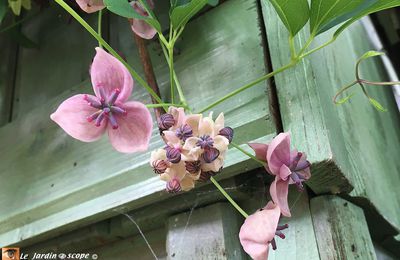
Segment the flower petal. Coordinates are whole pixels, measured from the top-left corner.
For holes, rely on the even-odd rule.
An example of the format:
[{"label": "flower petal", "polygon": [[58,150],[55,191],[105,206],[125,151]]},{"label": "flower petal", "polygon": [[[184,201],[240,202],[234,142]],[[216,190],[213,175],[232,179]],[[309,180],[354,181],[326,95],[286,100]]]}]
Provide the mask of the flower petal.
[{"label": "flower petal", "polygon": [[181,162],[175,164],[171,164],[171,165],[166,171],[166,172],[170,177],[171,179],[175,177],[179,179],[180,182],[183,178],[184,178],[186,174],[186,169],[185,164],[182,160]]},{"label": "flower petal", "polygon": [[96,55],[94,59],[90,70],[92,85],[97,97],[102,97],[101,92],[104,92],[105,98],[106,99],[111,96],[113,92],[117,89],[121,91],[116,101],[122,103],[128,100],[132,92],[134,84],[133,79],[131,75],[124,65],[117,59],[113,56],[97,46],[96,51]]},{"label": "flower petal", "polygon": [[199,128],[198,132],[199,136],[203,136],[207,135],[210,136],[214,136],[214,124],[213,120],[209,117],[205,117],[199,121]]},{"label": "flower petal", "polygon": [[214,142],[213,147],[219,150],[219,152],[224,152],[228,149],[229,141],[228,139],[222,136],[219,135],[213,138]]},{"label": "flower petal", "polygon": [[257,160],[258,159],[265,162],[267,161],[267,154],[268,146],[267,144],[257,143],[251,143],[247,144],[254,150]]},{"label": "flower petal", "polygon": [[281,133],[273,139],[271,143],[269,144],[267,152],[267,158],[268,166],[272,173],[272,174],[276,175],[279,174],[279,171],[282,165],[285,165],[290,166],[290,154],[291,156],[290,147],[290,135],[287,133]]},{"label": "flower petal", "polygon": [[[90,123],[87,121],[87,117],[99,110],[90,106],[84,99],[85,95],[81,94],[78,94],[64,101],[58,108],[50,117],[53,121],[57,123],[65,132],[74,138],[84,142],[90,142],[98,140],[102,135],[106,128],[106,124],[102,124],[100,127],[96,127],[94,123]],[[86,95],[94,99],[98,99],[94,96]]]},{"label": "flower petal", "polygon": [[262,210],[258,211],[246,218],[246,219],[240,230],[239,236],[241,244],[243,248],[253,259],[258,260],[266,260],[268,257],[269,246],[270,240],[271,242],[275,235],[281,213],[279,207],[271,202],[269,202],[266,207]]},{"label": "flower petal", "polygon": [[183,191],[188,191],[194,188],[195,184],[195,183],[194,179],[190,178],[187,174],[181,181],[181,187]]},{"label": "flower petal", "polygon": [[84,12],[91,13],[96,12],[104,8],[103,0],[76,0],[77,3]]},{"label": "flower petal", "polygon": [[[131,27],[132,31],[136,34],[142,38],[147,39],[152,39],[155,35],[157,32],[157,30],[142,19],[130,19]],[[147,17],[149,16],[148,14],[140,4],[136,1],[132,1],[130,4],[135,10],[139,15]],[[151,6],[150,2],[149,5]]]},{"label": "flower petal", "polygon": [[108,133],[111,143],[116,150],[123,153],[130,153],[147,150],[151,135],[152,131],[153,124],[150,112],[145,105],[139,102],[128,102],[124,104],[123,108],[127,111],[127,115],[115,115],[118,124],[118,128],[113,130],[111,126],[108,127]]},{"label": "flower petal", "polygon": [[151,166],[153,162],[159,160],[165,160],[167,159],[166,154],[166,153],[165,149],[158,149],[154,151],[152,151],[150,159],[150,164]]},{"label": "flower petal", "polygon": [[202,116],[201,114],[192,114],[185,117],[185,121],[184,123],[189,125],[192,129],[193,133],[193,136],[198,136],[198,132],[199,122],[201,120]]},{"label": "flower petal", "polygon": [[277,175],[275,179],[272,183],[270,187],[270,194],[273,201],[278,205],[281,210],[282,214],[283,215],[287,217],[291,217],[290,208],[289,210],[288,201],[288,194],[289,180],[285,181],[279,178]]},{"label": "flower petal", "polygon": [[221,112],[217,118],[216,118],[214,126],[214,130],[215,134],[218,134],[220,130],[224,128],[224,114],[222,113]]},{"label": "flower petal", "polygon": [[173,146],[179,144],[180,144],[180,140],[176,135],[175,131],[163,131],[164,139],[164,140],[168,145]]},{"label": "flower petal", "polygon": [[181,126],[182,126],[185,120],[185,113],[183,108],[169,107],[168,112],[170,114],[174,117],[175,123],[171,130],[175,130]]}]

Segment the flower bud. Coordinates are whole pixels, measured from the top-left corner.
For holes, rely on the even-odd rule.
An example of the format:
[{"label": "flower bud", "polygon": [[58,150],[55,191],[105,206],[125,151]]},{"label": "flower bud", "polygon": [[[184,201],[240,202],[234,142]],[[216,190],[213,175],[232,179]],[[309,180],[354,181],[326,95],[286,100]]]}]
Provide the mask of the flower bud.
[{"label": "flower bud", "polygon": [[231,143],[233,139],[234,134],[234,130],[230,127],[226,127],[224,128],[219,131],[219,135],[223,136],[228,139],[229,143]]},{"label": "flower bud", "polygon": [[166,149],[166,154],[168,161],[170,161],[172,163],[179,163],[181,160],[181,151],[178,149],[171,147],[168,146],[164,149]]},{"label": "flower bud", "polygon": [[181,185],[178,179],[177,178],[173,178],[173,179],[167,182],[166,187],[166,191],[170,193],[177,193],[181,191]]},{"label": "flower bud", "polygon": [[157,160],[153,162],[152,163],[153,171],[157,174],[163,174],[166,170],[168,167],[168,165],[166,161],[162,160]]},{"label": "flower bud", "polygon": [[185,165],[186,171],[190,173],[191,174],[196,174],[200,171],[201,167],[201,162],[199,161],[185,161]]},{"label": "flower bud", "polygon": [[162,130],[166,130],[173,126],[175,123],[174,117],[170,114],[166,113],[166,114],[161,115],[158,122],[158,127]]},{"label": "flower bud", "polygon": [[210,163],[217,159],[220,153],[218,149],[212,147],[208,149],[205,149],[202,155],[203,160],[207,163]]},{"label": "flower bud", "polygon": [[178,138],[184,141],[186,141],[186,139],[193,136],[193,132],[191,127],[187,124],[186,124],[184,125],[183,125],[176,130],[176,133],[175,133]]}]

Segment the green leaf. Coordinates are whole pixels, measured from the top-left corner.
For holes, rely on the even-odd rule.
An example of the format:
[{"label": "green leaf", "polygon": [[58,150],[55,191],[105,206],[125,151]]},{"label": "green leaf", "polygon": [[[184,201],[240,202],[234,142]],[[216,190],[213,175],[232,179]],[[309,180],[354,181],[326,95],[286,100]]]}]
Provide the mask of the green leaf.
[{"label": "green leaf", "polygon": [[[154,18],[151,18],[156,16],[151,12],[150,13],[150,17],[141,16],[141,15],[137,13],[134,9],[129,3],[128,1],[120,0],[105,0],[103,1],[107,9],[113,13],[123,17],[130,18],[140,19],[145,21],[152,26],[160,33],[161,33],[161,26],[159,22]],[[144,2],[147,7],[149,11],[150,10],[145,0]]]},{"label": "green leaf", "polygon": [[358,62],[360,62],[371,57],[373,57],[385,55],[385,53],[384,52],[372,51],[368,51],[359,58]]},{"label": "green leaf", "polygon": [[369,98],[370,103],[378,110],[382,112],[386,112],[388,110],[386,109],[376,100],[372,98]]},{"label": "green leaf", "polygon": [[175,7],[172,11],[170,17],[173,28],[176,29],[181,28],[181,27],[186,25],[189,20],[197,13],[207,4],[209,0],[191,0],[190,3],[183,5]]},{"label": "green leaf", "polygon": [[365,3],[365,0],[311,0],[310,26],[312,34],[316,35],[322,33],[328,24],[339,17],[343,16],[355,10],[363,4]]},{"label": "green leaf", "polygon": [[6,1],[4,0],[0,0],[0,25],[5,16],[7,12],[8,7]]},{"label": "green leaf", "polygon": [[355,16],[372,5],[378,1],[379,0],[363,0],[365,1],[356,8],[350,12],[348,12],[338,17],[337,17],[327,24],[322,28],[321,27],[320,33],[324,32],[339,24],[348,20]]},{"label": "green leaf", "polygon": [[356,21],[362,18],[363,17],[376,12],[400,6],[400,0],[379,0],[374,3],[374,4],[363,10],[349,20],[341,26],[339,28],[334,34],[334,38],[336,38],[348,27]]},{"label": "green leaf", "polygon": [[219,4],[219,0],[208,0],[208,4],[212,6],[217,6]]},{"label": "green leaf", "polygon": [[350,100],[350,97],[351,99],[354,95],[355,94],[350,94],[350,95],[344,98],[340,99],[340,100],[335,102],[335,104],[340,105],[345,103]]},{"label": "green leaf", "polygon": [[297,0],[293,1],[283,0],[270,0],[281,20],[289,31],[292,37],[296,35],[305,25],[308,21],[310,16],[310,8],[307,0]]}]

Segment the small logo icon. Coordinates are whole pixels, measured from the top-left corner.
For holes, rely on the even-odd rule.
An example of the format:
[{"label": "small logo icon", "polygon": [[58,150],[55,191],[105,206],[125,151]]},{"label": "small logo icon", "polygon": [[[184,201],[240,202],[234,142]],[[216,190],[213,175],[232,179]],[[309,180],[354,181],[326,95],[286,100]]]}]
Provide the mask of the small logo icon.
[{"label": "small logo icon", "polygon": [[2,260],[20,260],[20,249],[18,248],[2,248]]},{"label": "small logo icon", "polygon": [[92,259],[96,260],[97,258],[98,260],[98,255],[97,254],[93,254],[92,257]]},{"label": "small logo icon", "polygon": [[61,253],[57,256],[61,259],[64,259],[68,256],[64,253]]}]

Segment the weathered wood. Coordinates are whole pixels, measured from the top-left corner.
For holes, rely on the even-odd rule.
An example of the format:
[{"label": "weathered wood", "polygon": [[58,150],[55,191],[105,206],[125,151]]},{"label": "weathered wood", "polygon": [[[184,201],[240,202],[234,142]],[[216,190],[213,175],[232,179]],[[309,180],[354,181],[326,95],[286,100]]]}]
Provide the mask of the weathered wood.
[{"label": "weathered wood", "polygon": [[338,197],[332,195],[330,196],[320,196],[312,199],[310,204],[312,216],[320,257],[322,259],[333,260],[350,259],[375,260],[376,256],[370,235],[368,231],[366,220],[362,209],[357,206]]},{"label": "weathered wood", "polygon": [[[347,193],[354,188],[350,195],[355,201],[365,200],[366,211],[373,210],[375,219],[368,219],[372,233],[379,233],[382,225],[391,227],[381,236],[392,236],[398,232],[400,225],[398,210],[400,206],[400,197],[397,191],[400,184],[398,149],[400,142],[400,119],[391,89],[376,87],[368,87],[369,94],[380,101],[389,111],[385,113],[376,111],[357,87],[352,90],[356,95],[346,104],[337,106],[332,103],[332,98],[338,89],[354,80],[354,70],[356,59],[372,48],[360,23],[356,23],[332,45],[308,57],[295,68],[277,76],[275,80],[277,86],[284,129],[291,132],[294,145],[299,149],[306,152],[313,163],[328,163],[331,167],[324,170],[319,167],[308,184],[315,193]],[[273,65],[275,69],[290,61],[288,35],[268,1],[262,1],[264,6],[264,17]],[[379,59],[371,59],[362,64],[361,73],[363,77],[377,81],[387,79]],[[317,38],[313,48],[327,41],[331,36],[329,32]],[[307,39],[307,31],[297,35],[296,45],[304,45]]]},{"label": "weathered wood", "polygon": [[[49,120],[48,116],[62,100],[76,93],[90,93],[90,83],[86,81],[59,94],[60,90],[50,90],[50,81],[39,73],[37,78],[33,77],[33,68],[30,69],[31,84],[25,95],[32,95],[34,85],[37,93],[48,93],[45,103],[40,94],[30,103],[26,99],[26,104],[29,109],[16,121],[0,130],[0,176],[9,180],[0,184],[0,189],[7,195],[0,197],[0,206],[8,205],[11,195],[14,203],[20,205],[0,214],[0,245],[16,244],[30,244],[119,214],[113,209],[129,211],[169,197],[163,192],[165,184],[156,177],[148,165],[149,152],[162,146],[162,142],[158,136],[158,130],[154,129],[148,153],[125,155],[115,152],[105,138],[95,143],[86,144],[72,139]],[[231,0],[213,9],[189,23],[180,43],[181,53],[176,59],[176,68],[186,95],[190,103],[197,109],[264,73],[263,53],[260,47],[261,39],[257,21],[257,12],[253,1]],[[225,111],[226,123],[236,129],[236,143],[244,143],[255,140],[266,142],[272,138],[276,131],[269,116],[268,107],[268,100],[265,94],[265,83],[260,85],[244,93],[237,99],[233,99],[218,107],[215,112]],[[112,42],[116,49],[124,54],[135,68],[141,68],[137,53],[132,44],[130,29],[126,20],[121,19],[111,25],[111,32],[117,33]],[[256,163],[236,150],[230,149],[226,162],[226,167],[219,178],[227,178],[242,172],[259,167]],[[166,65],[155,45],[150,52],[162,94],[167,91],[168,77]],[[134,99],[149,103],[149,96],[137,85],[134,91]],[[56,35],[57,28],[45,31]],[[86,75],[87,70],[81,67],[78,71]],[[224,22],[228,16],[239,18]],[[73,65],[69,63],[62,66],[64,70]],[[19,136],[17,140],[9,136]],[[22,183],[29,183],[28,187]]]},{"label": "weathered wood", "polygon": [[241,223],[240,217],[233,207],[229,204],[225,203],[218,203],[203,208],[199,208],[192,211],[185,212],[178,215],[172,216],[168,219],[167,226],[167,259],[244,259],[245,255],[241,248],[238,237],[238,234]]}]

